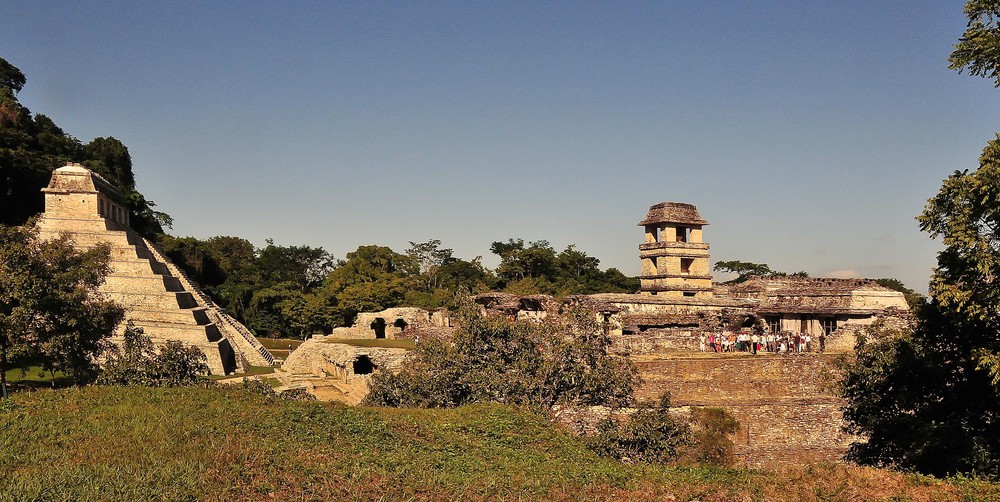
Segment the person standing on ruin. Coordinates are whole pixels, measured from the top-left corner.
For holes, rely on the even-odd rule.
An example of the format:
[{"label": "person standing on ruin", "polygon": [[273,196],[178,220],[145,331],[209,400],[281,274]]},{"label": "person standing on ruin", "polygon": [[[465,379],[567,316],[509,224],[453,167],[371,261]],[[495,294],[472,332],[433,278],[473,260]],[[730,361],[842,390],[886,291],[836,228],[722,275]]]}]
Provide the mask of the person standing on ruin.
[{"label": "person standing on ruin", "polygon": [[758,335],[755,332],[751,337],[752,354],[756,355],[758,350],[759,339]]},{"label": "person standing on ruin", "polygon": [[811,345],[812,339],[810,334],[806,332],[805,339],[805,348],[806,352],[811,352]]},{"label": "person standing on ruin", "polygon": [[701,332],[699,336],[699,351],[701,352],[705,352],[705,344],[706,338],[704,332]]},{"label": "person standing on ruin", "polygon": [[826,336],[825,331],[819,334],[819,352],[821,353],[825,352],[825,342]]}]

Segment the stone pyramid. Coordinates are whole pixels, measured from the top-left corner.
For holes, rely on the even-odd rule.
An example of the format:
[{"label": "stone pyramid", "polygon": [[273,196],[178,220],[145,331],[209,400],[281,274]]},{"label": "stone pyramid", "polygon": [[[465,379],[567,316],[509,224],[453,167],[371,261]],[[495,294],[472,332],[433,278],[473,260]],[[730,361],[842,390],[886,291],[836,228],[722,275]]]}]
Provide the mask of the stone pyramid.
[{"label": "stone pyramid", "polygon": [[250,366],[270,366],[274,359],[253,336],[250,331],[216,305],[165,256],[160,248],[129,228],[129,212],[120,192],[101,176],[75,163],[54,170],[48,187],[42,190],[45,197],[45,211],[37,223],[41,238],[52,238],[64,233],[69,234],[77,248],[87,248],[103,242],[111,245],[111,271],[99,291],[126,308],[126,318],[143,329],[156,345],[172,339],[199,348],[206,356],[212,374],[229,374],[245,370]]}]

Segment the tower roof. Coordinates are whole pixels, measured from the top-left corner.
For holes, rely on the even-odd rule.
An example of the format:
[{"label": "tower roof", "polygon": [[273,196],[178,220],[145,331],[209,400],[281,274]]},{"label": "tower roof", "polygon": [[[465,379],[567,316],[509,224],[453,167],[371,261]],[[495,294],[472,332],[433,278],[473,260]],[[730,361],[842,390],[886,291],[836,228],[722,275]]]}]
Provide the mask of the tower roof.
[{"label": "tower roof", "polygon": [[696,207],[691,204],[676,202],[661,202],[650,207],[645,219],[637,225],[642,226],[659,223],[668,223],[694,225],[706,225],[710,224],[706,220],[702,219]]}]

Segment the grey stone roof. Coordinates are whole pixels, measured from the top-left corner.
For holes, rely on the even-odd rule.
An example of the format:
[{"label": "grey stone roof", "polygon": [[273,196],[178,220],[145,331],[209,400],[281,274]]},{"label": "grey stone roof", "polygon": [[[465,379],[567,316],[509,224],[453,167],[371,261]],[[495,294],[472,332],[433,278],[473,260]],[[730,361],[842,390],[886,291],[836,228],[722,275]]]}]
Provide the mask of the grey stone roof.
[{"label": "grey stone roof", "polygon": [[637,225],[642,226],[658,223],[669,223],[693,225],[698,225],[700,226],[709,224],[706,220],[702,219],[696,207],[691,204],[675,202],[661,202],[650,207],[645,219]]}]

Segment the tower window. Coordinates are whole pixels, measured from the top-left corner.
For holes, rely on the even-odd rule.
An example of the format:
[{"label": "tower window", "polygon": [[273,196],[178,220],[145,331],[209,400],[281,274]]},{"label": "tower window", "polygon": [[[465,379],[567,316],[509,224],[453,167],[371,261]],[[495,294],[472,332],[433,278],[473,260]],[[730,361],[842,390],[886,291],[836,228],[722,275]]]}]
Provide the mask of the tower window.
[{"label": "tower window", "polygon": [[690,274],[690,270],[694,260],[693,258],[681,258],[680,262],[681,268],[681,273],[686,275]]},{"label": "tower window", "polygon": [[688,242],[688,227],[678,226],[676,229],[676,242]]}]

